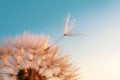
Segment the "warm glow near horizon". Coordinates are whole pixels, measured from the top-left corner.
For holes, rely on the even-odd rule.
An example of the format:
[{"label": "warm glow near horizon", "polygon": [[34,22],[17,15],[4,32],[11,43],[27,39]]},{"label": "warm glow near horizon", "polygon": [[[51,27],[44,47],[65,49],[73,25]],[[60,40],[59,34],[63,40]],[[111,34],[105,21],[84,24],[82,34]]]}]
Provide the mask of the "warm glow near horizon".
[{"label": "warm glow near horizon", "polygon": [[120,36],[120,30],[119,32],[120,28],[118,26],[115,30],[115,28],[111,28],[103,32],[102,31],[100,35],[95,37],[96,38],[91,38],[91,40],[85,43],[84,44],[84,45],[79,48],[83,48],[78,52],[83,54],[79,54],[79,57],[76,58],[80,60],[78,61],[81,67],[81,71],[83,78],[82,76],[82,80],[120,80],[120,74],[119,76],[120,72],[120,39],[119,34]]}]

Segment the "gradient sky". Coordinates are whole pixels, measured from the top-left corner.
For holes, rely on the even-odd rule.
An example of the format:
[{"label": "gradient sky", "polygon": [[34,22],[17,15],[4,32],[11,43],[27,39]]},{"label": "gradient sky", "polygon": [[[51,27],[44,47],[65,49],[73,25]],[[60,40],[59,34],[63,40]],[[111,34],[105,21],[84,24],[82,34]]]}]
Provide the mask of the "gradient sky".
[{"label": "gradient sky", "polygon": [[57,40],[63,33],[64,23],[65,25],[65,19],[68,13],[70,13],[72,19],[76,19],[76,27],[75,33],[83,33],[88,34],[84,36],[72,37],[67,37],[62,40],[58,43],[66,53],[70,53],[69,54],[73,60],[74,61],[81,67],[81,72],[83,76],[82,80],[120,80],[120,50],[120,1],[118,0],[66,0],[16,0],[0,0],[0,38],[2,38],[6,36],[20,34],[24,32],[25,31],[30,31],[34,33],[46,34],[50,35],[53,41]]}]

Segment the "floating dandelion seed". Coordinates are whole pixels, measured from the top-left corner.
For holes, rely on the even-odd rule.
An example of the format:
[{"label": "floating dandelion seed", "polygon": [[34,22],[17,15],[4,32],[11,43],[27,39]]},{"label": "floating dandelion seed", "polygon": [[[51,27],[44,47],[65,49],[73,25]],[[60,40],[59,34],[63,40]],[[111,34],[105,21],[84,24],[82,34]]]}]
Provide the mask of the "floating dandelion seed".
[{"label": "floating dandelion seed", "polygon": [[58,55],[60,50],[59,51],[59,47],[53,47],[47,50],[48,51],[44,50],[49,46],[49,37],[47,36],[34,35],[30,33],[24,33],[24,34],[20,36],[16,36],[15,38],[11,38],[5,39],[5,41],[0,46],[0,80],[78,80],[77,75],[78,77],[77,72],[78,68],[75,67],[69,60],[67,56],[62,56]]},{"label": "floating dandelion seed", "polygon": [[[72,21],[72,23],[70,23],[70,14],[68,12],[68,15],[66,19],[64,29],[64,33],[58,40],[48,47],[46,49],[47,51],[50,47],[51,48],[64,37],[67,36],[77,36],[86,35],[84,34],[75,34],[71,33],[75,30],[76,26],[75,28],[74,23],[76,21]],[[69,27],[72,27],[71,31],[70,29],[69,31]]]},{"label": "floating dandelion seed", "polygon": [[[70,23],[70,14],[67,15],[69,16],[67,16],[65,25],[64,32],[64,36],[76,36],[85,35],[83,34],[73,34],[72,32],[75,30],[76,26],[74,24],[75,21],[72,20],[72,23]],[[69,31],[69,27],[72,27],[71,31],[70,29]]]}]

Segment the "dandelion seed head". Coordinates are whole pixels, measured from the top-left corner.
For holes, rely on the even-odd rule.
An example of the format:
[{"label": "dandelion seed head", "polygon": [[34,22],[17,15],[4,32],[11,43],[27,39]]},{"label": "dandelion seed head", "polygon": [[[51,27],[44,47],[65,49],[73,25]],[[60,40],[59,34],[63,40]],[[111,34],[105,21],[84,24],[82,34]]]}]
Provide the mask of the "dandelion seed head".
[{"label": "dandelion seed head", "polygon": [[46,50],[50,43],[49,38],[49,36],[39,35],[37,34],[35,35],[31,33],[24,33],[23,35],[19,35],[15,37],[6,38],[2,44],[0,46],[0,80],[77,80],[76,70],[77,68],[72,67],[72,65],[69,60],[68,56],[62,56],[58,55],[60,48],[56,46]]}]

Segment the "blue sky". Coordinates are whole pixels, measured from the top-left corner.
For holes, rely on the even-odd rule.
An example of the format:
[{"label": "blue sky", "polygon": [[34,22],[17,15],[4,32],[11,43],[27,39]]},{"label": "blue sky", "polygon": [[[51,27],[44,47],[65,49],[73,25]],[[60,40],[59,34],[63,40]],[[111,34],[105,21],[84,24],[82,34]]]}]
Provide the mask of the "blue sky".
[{"label": "blue sky", "polygon": [[0,0],[0,38],[4,37],[5,36],[14,35],[23,33],[25,31],[30,31],[34,33],[46,34],[50,35],[53,41],[57,40],[63,33],[63,30],[66,18],[68,13],[70,13],[72,19],[76,19],[76,27],[75,33],[83,33],[88,34],[84,36],[72,37],[67,37],[63,39],[58,43],[64,51],[65,53],[69,53],[72,59],[78,63],[78,64],[81,68],[81,72],[83,76],[83,80],[120,80],[119,73],[120,75],[120,57],[119,59],[120,53],[120,36],[119,38],[120,32],[120,1],[118,0],[58,0],[19,0],[21,1],[15,0]]},{"label": "blue sky", "polygon": [[[93,1],[87,0],[58,0],[60,1],[54,0],[48,0],[50,1],[42,0],[23,0],[19,1],[13,0],[1,0],[0,3],[0,28],[1,26],[0,36],[12,34],[21,33],[26,30],[29,30],[33,32],[37,32],[44,33],[52,35],[54,31],[55,33],[59,31],[62,32],[62,31],[64,24],[65,19],[68,13],[69,12],[73,17],[74,18],[81,18],[80,20],[85,22],[84,19],[86,19],[87,15],[88,17],[91,16],[87,14],[89,14],[93,15],[97,13],[98,14],[102,10],[108,6],[111,2],[112,1],[102,0],[91,0]],[[80,23],[82,23],[81,21]],[[82,26],[81,27],[82,29]]]}]

